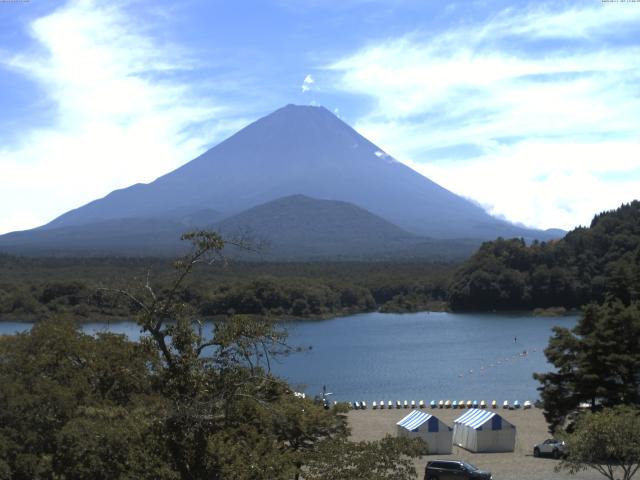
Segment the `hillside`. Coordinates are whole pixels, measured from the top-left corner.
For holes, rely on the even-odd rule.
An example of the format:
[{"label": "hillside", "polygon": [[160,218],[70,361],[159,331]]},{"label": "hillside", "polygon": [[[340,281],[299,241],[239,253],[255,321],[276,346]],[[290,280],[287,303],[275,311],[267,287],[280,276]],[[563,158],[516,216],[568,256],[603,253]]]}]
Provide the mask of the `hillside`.
[{"label": "hillside", "polygon": [[613,211],[605,212],[595,216],[589,228],[578,228],[570,232],[561,240],[527,246],[519,240],[499,240],[484,243],[478,252],[457,271],[450,287],[450,305],[455,310],[517,310],[554,307],[577,308],[589,302],[602,302],[608,294],[627,302],[640,298],[640,201],[634,201]]},{"label": "hillside", "polygon": [[0,251],[7,253],[63,256],[92,255],[132,255],[136,256],[173,255],[183,251],[185,246],[180,240],[180,235],[189,229],[209,227],[221,218],[219,213],[209,208],[187,213],[177,210],[156,218],[129,218],[102,220],[86,225],[77,225],[55,228],[15,232],[0,236]]},{"label": "hillside", "polygon": [[400,260],[412,258],[445,261],[467,259],[478,247],[481,241],[470,239],[444,241],[419,236],[407,232],[385,220],[361,208],[346,202],[314,199],[300,195],[293,195],[257,206],[219,221],[220,214],[212,210],[203,210],[189,215],[174,213],[163,218],[133,218],[105,220],[86,225],[77,225],[23,232],[16,232],[0,237],[0,251],[15,254],[66,256],[82,255],[89,256],[119,255],[138,256],[175,256],[183,253],[188,244],[180,241],[181,234],[188,230],[205,228],[218,231],[231,240],[239,239],[248,240],[253,246],[262,245],[259,252],[228,248],[225,253],[236,259],[277,261],[360,260]]},{"label": "hillside", "polygon": [[230,238],[246,235],[257,241],[265,241],[268,247],[261,253],[264,259],[298,260],[331,259],[385,259],[411,257],[438,259],[466,259],[477,247],[479,242],[451,241],[447,242],[424,238],[409,233],[381,218],[355,205],[346,202],[314,199],[300,195],[293,195],[252,208],[217,223],[212,227]]}]

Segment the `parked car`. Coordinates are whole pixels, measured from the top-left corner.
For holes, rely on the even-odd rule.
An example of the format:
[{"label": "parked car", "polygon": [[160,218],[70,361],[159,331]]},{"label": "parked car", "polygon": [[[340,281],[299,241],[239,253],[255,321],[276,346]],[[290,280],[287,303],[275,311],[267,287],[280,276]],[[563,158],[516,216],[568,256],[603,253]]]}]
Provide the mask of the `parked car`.
[{"label": "parked car", "polygon": [[492,476],[491,472],[481,470],[474,466],[466,462],[462,461],[437,460],[435,461],[429,461],[426,466],[424,480],[492,480]]},{"label": "parked car", "polygon": [[543,442],[534,446],[533,453],[534,456],[537,457],[545,455],[547,456],[551,456],[556,459],[566,453],[567,447],[566,442],[555,439],[548,439]]}]

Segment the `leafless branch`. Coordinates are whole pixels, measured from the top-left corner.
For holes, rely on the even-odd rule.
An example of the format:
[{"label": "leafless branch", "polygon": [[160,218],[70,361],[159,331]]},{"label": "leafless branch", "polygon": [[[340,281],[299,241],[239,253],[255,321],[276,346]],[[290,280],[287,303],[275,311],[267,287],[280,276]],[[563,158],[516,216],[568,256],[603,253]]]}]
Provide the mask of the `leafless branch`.
[{"label": "leafless branch", "polygon": [[150,284],[150,270],[148,270],[147,273],[145,288],[149,291],[155,303],[156,300],[157,302],[157,297]]},{"label": "leafless branch", "polygon": [[142,309],[149,314],[149,307],[142,301],[129,292],[125,290],[112,288],[103,287],[99,287],[98,290],[101,291],[105,291],[113,293],[127,297]]}]

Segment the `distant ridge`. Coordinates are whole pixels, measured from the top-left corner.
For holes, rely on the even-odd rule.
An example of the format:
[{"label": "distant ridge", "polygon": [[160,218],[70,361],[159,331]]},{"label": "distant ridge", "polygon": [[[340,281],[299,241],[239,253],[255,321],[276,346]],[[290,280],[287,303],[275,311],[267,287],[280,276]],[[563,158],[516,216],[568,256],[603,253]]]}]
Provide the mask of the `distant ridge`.
[{"label": "distant ridge", "polygon": [[263,258],[280,260],[303,259],[312,260],[338,258],[351,259],[396,259],[414,257],[438,259],[467,257],[473,249],[468,243],[456,243],[428,240],[407,232],[359,207],[346,202],[314,199],[301,195],[292,195],[250,209],[215,224],[214,228],[230,238],[246,234],[258,241],[263,240],[269,245],[263,253]]},{"label": "distant ridge", "polygon": [[[90,243],[97,233],[90,232],[97,227],[106,246],[110,237],[120,237],[124,232],[107,232],[110,224],[113,228],[134,222],[147,225],[148,238],[136,240],[141,248],[155,248],[164,237],[153,233],[171,230],[177,218],[195,217],[189,224],[201,224],[198,212],[216,211],[217,221],[278,199],[300,194],[315,199],[346,202],[363,209],[410,234],[439,239],[472,239],[477,242],[502,236],[544,240],[557,237],[558,233],[523,228],[491,216],[480,207],[445,189],[396,160],[323,107],[288,105],[254,122],[192,161],[148,184],[139,184],[112,192],[105,197],[68,212],[37,229],[20,233],[20,239],[33,248],[49,248],[52,236],[43,232],[73,227],[77,229],[75,240],[67,245],[70,250],[76,249],[81,237]],[[0,249],[8,242],[4,235],[0,240]],[[61,248],[65,246],[61,236],[56,240]],[[306,229],[313,227],[306,221]],[[290,224],[291,231],[298,230]],[[7,238],[17,238],[15,233]]]},{"label": "distant ridge", "polygon": [[417,258],[435,260],[466,259],[479,245],[479,241],[447,241],[424,238],[407,232],[359,207],[345,202],[313,199],[302,195],[292,195],[255,207],[217,222],[209,211],[177,220],[137,218],[101,221],[88,225],[53,228],[34,232],[16,232],[0,237],[0,250],[11,253],[20,253],[61,256],[86,255],[111,255],[158,256],[175,255],[183,252],[186,245],[178,239],[184,231],[191,229],[211,229],[221,232],[226,238],[235,239],[241,237],[266,246],[259,254],[229,250],[236,258],[271,260],[328,260],[332,259],[359,260],[383,260]]},{"label": "distant ridge", "polygon": [[364,244],[375,241],[414,240],[418,237],[409,233],[381,218],[355,205],[346,202],[330,200],[318,200],[302,195],[291,195],[252,208],[216,223],[213,227],[220,231],[229,233],[247,228],[267,239],[280,239],[288,244],[306,245],[312,242],[326,242],[338,245],[345,242]]}]

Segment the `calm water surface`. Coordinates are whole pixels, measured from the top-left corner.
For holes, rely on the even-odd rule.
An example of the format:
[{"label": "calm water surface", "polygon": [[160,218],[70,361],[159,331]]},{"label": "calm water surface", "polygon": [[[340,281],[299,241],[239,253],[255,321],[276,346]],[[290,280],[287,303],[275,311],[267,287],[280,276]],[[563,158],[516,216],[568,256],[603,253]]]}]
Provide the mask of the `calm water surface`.
[{"label": "calm water surface", "polygon": [[[554,325],[573,327],[578,317],[548,318],[514,314],[456,314],[436,312],[407,314],[370,313],[319,321],[296,321],[283,324],[289,332],[289,344],[313,347],[310,351],[292,355],[273,365],[274,371],[299,389],[312,395],[319,393],[325,384],[335,400],[402,400],[461,399],[531,400],[538,399],[537,382],[532,379],[532,372],[548,371],[551,367],[546,361],[543,353]],[[89,334],[108,329],[135,339],[139,337],[139,327],[133,322],[116,323],[90,323],[82,326]],[[12,333],[30,328],[30,324],[15,322],[0,323],[0,333]]]}]

